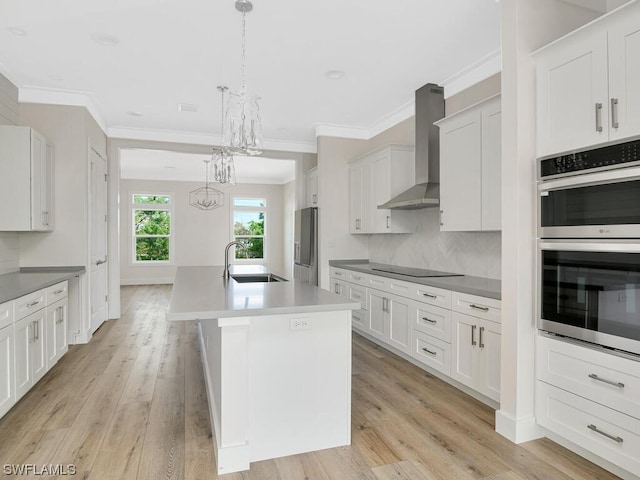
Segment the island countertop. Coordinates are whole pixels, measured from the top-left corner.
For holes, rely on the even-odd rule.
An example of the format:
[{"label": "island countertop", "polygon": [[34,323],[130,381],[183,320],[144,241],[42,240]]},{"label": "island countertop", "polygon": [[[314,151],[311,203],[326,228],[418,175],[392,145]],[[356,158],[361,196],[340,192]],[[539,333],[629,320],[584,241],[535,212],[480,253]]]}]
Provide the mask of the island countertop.
[{"label": "island countertop", "polygon": [[[172,321],[270,315],[310,312],[325,312],[341,310],[354,310],[360,308],[360,303],[349,301],[331,292],[298,280],[258,283],[238,283],[233,278],[226,280],[222,278],[223,266],[184,266],[177,269],[170,302],[167,312],[167,319]],[[264,266],[254,265],[231,266],[231,274],[260,274],[271,273]]]}]

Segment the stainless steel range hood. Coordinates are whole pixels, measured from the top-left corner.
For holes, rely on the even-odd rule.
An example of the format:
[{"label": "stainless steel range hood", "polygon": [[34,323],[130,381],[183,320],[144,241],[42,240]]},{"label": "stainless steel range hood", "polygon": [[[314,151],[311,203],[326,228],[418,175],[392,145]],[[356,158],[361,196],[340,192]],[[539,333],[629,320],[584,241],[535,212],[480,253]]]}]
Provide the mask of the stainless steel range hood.
[{"label": "stainless steel range hood", "polygon": [[445,113],[443,88],[435,84],[428,83],[415,92],[415,179],[416,185],[376,208],[381,209],[418,209],[439,206],[439,128],[432,123],[443,118]]}]

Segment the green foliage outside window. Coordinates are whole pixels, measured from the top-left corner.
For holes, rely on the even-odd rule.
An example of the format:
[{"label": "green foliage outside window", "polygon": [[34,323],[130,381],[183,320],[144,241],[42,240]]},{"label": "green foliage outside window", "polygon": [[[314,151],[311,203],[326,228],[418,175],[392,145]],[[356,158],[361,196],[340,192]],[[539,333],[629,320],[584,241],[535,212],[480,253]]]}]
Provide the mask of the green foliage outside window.
[{"label": "green foliage outside window", "polygon": [[264,258],[264,238],[265,216],[264,212],[239,212],[237,210],[234,214],[234,235],[236,240],[241,241],[247,246],[246,251],[238,246],[235,250],[235,258],[240,259],[260,259]]},{"label": "green foliage outside window", "polygon": [[[135,261],[169,261],[169,237],[171,232],[170,211],[157,209],[151,210],[144,210],[134,209]],[[161,197],[145,196],[148,199],[159,199],[159,201],[149,201],[145,203],[167,203],[163,200],[169,197]],[[143,196],[134,196],[134,198],[139,197]]]}]

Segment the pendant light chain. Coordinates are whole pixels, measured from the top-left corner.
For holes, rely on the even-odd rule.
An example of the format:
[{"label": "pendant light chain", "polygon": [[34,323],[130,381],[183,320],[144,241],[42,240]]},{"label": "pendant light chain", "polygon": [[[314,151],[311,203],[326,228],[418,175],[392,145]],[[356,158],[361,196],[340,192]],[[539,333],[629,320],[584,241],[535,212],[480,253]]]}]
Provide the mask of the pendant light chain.
[{"label": "pendant light chain", "polygon": [[241,82],[241,90],[245,92],[246,86],[246,71],[245,73],[246,65],[246,11],[242,11],[242,59]]}]

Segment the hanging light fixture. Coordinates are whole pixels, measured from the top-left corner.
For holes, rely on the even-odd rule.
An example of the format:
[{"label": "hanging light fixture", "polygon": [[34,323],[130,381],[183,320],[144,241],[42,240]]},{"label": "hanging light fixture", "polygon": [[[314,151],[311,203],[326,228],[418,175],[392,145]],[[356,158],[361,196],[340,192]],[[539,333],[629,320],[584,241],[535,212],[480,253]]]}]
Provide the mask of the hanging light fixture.
[{"label": "hanging light fixture", "polygon": [[190,205],[201,210],[211,210],[220,207],[224,205],[224,193],[212,187],[210,181],[210,165],[212,162],[209,158],[203,161],[205,162],[206,181],[205,186],[194,190],[189,193]]},{"label": "hanging light fixture", "polygon": [[[232,152],[231,152],[228,147],[221,146],[223,147],[214,147],[211,162],[213,173],[213,179],[214,183],[235,185],[236,183],[235,166]],[[225,117],[224,112],[224,96],[229,87],[224,86],[218,86],[217,88],[221,93],[221,125],[224,125],[224,121]]]},{"label": "hanging light fixture", "polygon": [[233,153],[245,155],[258,155],[262,153],[262,129],[258,102],[259,98],[247,91],[245,70],[246,64],[246,14],[252,11],[254,5],[248,0],[236,0],[235,9],[242,13],[242,56],[241,85],[239,91],[230,91],[230,96],[227,108],[223,132],[223,142]]}]

